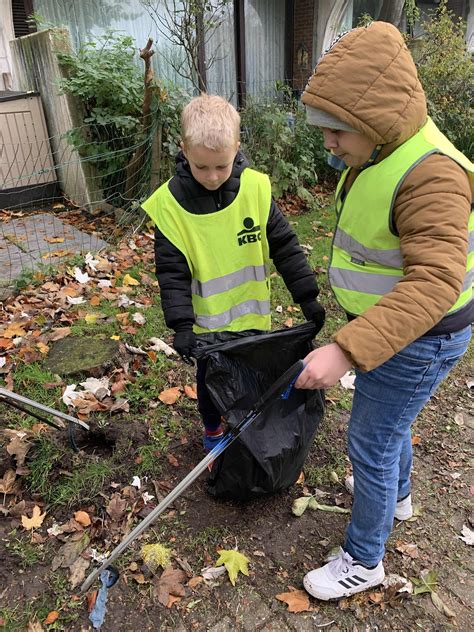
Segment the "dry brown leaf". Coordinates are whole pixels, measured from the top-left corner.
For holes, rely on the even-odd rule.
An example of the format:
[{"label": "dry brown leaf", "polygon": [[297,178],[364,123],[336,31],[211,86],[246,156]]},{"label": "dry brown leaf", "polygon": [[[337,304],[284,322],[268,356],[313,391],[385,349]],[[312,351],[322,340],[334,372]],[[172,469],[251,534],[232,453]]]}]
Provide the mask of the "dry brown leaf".
[{"label": "dry brown leaf", "polygon": [[40,622],[36,620],[32,620],[28,622],[28,627],[26,631],[27,632],[43,632],[43,628]]},{"label": "dry brown leaf", "polygon": [[155,594],[160,603],[166,607],[170,607],[174,601],[170,604],[170,596],[179,597],[185,597],[185,589],[183,584],[186,580],[187,577],[185,571],[178,569],[174,569],[171,567],[167,567],[164,571],[156,583]]},{"label": "dry brown leaf", "polygon": [[44,235],[43,240],[49,243],[62,243],[66,240],[65,239],[64,237],[57,237],[53,236],[49,237]]},{"label": "dry brown leaf", "polygon": [[84,511],[78,511],[74,513],[74,519],[81,525],[85,527],[90,526],[91,522],[91,521],[90,517],[88,513]]},{"label": "dry brown leaf", "polygon": [[88,612],[90,613],[93,609],[94,608],[97,597],[98,591],[94,590],[95,591],[91,591],[86,594],[87,606]]},{"label": "dry brown leaf", "polygon": [[421,437],[416,435],[412,437],[411,442],[413,446],[421,444]]},{"label": "dry brown leaf", "polygon": [[13,343],[12,340],[4,337],[0,337],[0,349],[5,349],[5,350],[9,349],[13,347]]},{"label": "dry brown leaf", "polygon": [[194,576],[196,577],[192,577],[188,582],[188,586],[192,589],[193,589],[203,582],[203,577],[201,576]]},{"label": "dry brown leaf", "polygon": [[290,592],[277,594],[275,597],[279,600],[284,602],[288,604],[288,611],[296,613],[299,612],[311,611],[309,597],[307,593],[303,590],[295,590]]},{"label": "dry brown leaf", "polygon": [[20,336],[20,337],[26,335],[26,331],[25,330],[20,323],[13,323],[5,329],[3,333],[3,337],[6,338],[12,338]]},{"label": "dry brown leaf", "polygon": [[122,499],[119,493],[114,493],[111,498],[106,510],[112,519],[112,520],[117,522],[121,520],[125,514],[126,506],[126,500]]},{"label": "dry brown leaf", "polygon": [[47,345],[41,342],[38,342],[37,345],[38,350],[44,355],[46,355],[48,354],[50,349],[49,348]]},{"label": "dry brown leaf", "polygon": [[288,328],[294,327],[293,326],[293,317],[292,319],[291,317],[284,321],[283,325]]},{"label": "dry brown leaf", "polygon": [[397,541],[396,550],[405,555],[413,559],[415,559],[419,557],[418,549],[416,544],[410,543],[404,543],[401,541]]},{"label": "dry brown leaf", "polygon": [[90,299],[89,301],[92,306],[97,306],[99,305],[101,301],[101,297],[98,295],[93,295]]},{"label": "dry brown leaf", "polygon": [[41,510],[39,506],[35,505],[32,512],[32,517],[28,518],[26,515],[22,515],[21,518],[22,526],[27,530],[35,529],[41,526],[44,520],[46,513],[41,514]]},{"label": "dry brown leaf", "polygon": [[50,611],[44,621],[44,625],[49,625],[53,623],[57,620],[59,616],[59,612],[54,610]]},{"label": "dry brown leaf", "polygon": [[73,539],[74,536],[59,549],[52,561],[51,568],[53,572],[61,567],[66,568],[71,567],[81,554],[89,545],[90,539],[86,532],[75,534],[78,535],[80,539],[76,540]]},{"label": "dry brown leaf", "polygon": [[187,385],[184,386],[184,391],[186,395],[189,399],[196,400],[197,400],[197,397],[196,386],[194,383],[193,386]]},{"label": "dry brown leaf", "polygon": [[24,437],[23,438],[18,432],[11,440],[6,449],[8,453],[16,458],[17,467],[21,467],[24,463],[27,453],[31,447],[32,444]]},{"label": "dry brown leaf", "polygon": [[16,486],[16,477],[15,470],[8,469],[0,480],[0,493],[5,494],[12,494]]},{"label": "dry brown leaf", "polygon": [[71,589],[75,589],[80,583],[81,585],[84,579],[86,571],[90,565],[90,559],[84,559],[81,555],[70,565],[70,583]]},{"label": "dry brown leaf", "polygon": [[171,405],[175,403],[181,395],[181,391],[180,387],[171,387],[173,388],[166,389],[161,392],[159,396],[160,401],[167,405]]},{"label": "dry brown leaf", "polygon": [[179,467],[179,463],[177,459],[172,453],[168,453],[167,455],[167,459],[170,464],[171,465],[175,467]]}]

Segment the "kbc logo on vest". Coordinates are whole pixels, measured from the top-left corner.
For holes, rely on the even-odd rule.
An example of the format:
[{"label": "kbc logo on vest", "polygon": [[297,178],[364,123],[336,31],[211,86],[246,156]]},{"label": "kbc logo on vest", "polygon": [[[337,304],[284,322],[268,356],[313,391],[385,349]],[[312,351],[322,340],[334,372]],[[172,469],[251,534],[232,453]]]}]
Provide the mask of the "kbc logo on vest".
[{"label": "kbc logo on vest", "polygon": [[237,233],[238,243],[239,246],[242,246],[246,244],[255,243],[262,240],[261,239],[260,225],[255,226],[252,218],[248,217],[243,220],[244,229]]}]

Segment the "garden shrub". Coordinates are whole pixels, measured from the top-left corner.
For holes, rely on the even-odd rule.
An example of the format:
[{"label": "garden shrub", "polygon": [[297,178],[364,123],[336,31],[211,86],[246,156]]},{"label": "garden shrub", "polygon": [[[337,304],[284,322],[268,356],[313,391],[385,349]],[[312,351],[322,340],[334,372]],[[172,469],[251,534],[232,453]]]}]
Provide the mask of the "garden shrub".
[{"label": "garden shrub", "polygon": [[429,21],[425,22],[423,26],[425,33],[414,51],[414,55],[420,79],[426,93],[429,113],[440,130],[447,135],[457,148],[471,158],[474,152],[474,118],[473,114],[474,80],[473,64],[464,39],[465,23],[456,17],[447,8],[444,0]]},{"label": "garden shrub", "polygon": [[123,189],[124,179],[124,170],[140,138],[140,118],[144,89],[143,73],[137,64],[133,38],[110,31],[103,36],[83,44],[77,52],[67,53],[57,52],[58,59],[67,76],[60,81],[60,88],[63,93],[74,95],[82,104],[84,110],[83,125],[69,131],[68,139],[83,158],[94,164],[100,177],[105,196],[109,197]]},{"label": "garden shrub", "polygon": [[308,125],[304,108],[294,100],[290,103],[278,101],[264,102],[255,100],[249,101],[241,113],[243,149],[253,166],[268,174],[271,180],[274,197],[280,197],[286,193],[296,193],[305,199],[309,199],[307,188],[316,184],[318,180],[327,176],[330,172],[326,159],[326,153],[323,147],[322,135],[319,128]]}]

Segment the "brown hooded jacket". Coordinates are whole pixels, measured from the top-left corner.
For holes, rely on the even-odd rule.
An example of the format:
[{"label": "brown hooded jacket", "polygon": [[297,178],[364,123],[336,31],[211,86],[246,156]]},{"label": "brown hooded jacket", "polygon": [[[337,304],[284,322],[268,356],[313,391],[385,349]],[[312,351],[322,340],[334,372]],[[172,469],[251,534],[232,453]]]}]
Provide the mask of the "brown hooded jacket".
[{"label": "brown hooded jacket", "polygon": [[[374,306],[335,333],[334,339],[356,367],[365,371],[374,369],[419,337],[427,333],[448,333],[454,316],[441,320],[460,294],[465,274],[468,240],[468,223],[472,198],[472,192],[467,174],[456,162],[440,154],[432,154],[417,165],[405,178],[398,192],[393,211],[393,221],[399,236],[405,277]],[[381,160],[418,131],[426,121],[426,101],[413,60],[400,33],[392,24],[374,21],[370,26],[355,29],[342,37],[321,59],[307,85],[302,98],[304,104],[326,111],[383,146],[376,162]],[[456,316],[454,331],[472,320],[472,304],[462,310],[465,316]],[[348,188],[360,172],[353,168],[347,179]],[[440,320],[448,325],[439,329]]]}]

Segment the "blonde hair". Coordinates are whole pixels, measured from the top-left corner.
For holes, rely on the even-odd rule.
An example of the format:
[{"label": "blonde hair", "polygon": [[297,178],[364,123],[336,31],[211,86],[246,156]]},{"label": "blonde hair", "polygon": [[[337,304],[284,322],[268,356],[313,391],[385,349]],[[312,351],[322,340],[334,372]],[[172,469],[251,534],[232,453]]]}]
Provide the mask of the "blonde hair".
[{"label": "blonde hair", "polygon": [[181,131],[183,144],[188,147],[199,145],[211,150],[218,151],[237,144],[240,137],[240,116],[233,105],[220,96],[202,93],[201,95],[192,99],[184,108],[181,117]]}]

